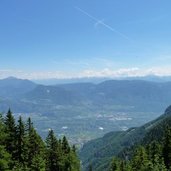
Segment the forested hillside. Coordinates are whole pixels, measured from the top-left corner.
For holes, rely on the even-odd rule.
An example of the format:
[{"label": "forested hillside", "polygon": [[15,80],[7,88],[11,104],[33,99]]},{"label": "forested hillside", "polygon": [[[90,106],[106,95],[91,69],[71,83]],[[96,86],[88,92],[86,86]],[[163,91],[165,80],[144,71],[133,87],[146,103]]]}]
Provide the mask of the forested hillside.
[{"label": "forested hillside", "polygon": [[143,140],[143,144],[142,142],[138,145],[135,146],[130,149],[125,150],[123,158],[114,157],[110,165],[109,170],[114,171],[165,171],[170,171],[171,167],[171,125],[167,123],[162,128],[153,134],[154,132],[149,134],[145,136],[145,139],[148,139],[148,144],[147,142]]},{"label": "forested hillside", "polygon": [[45,142],[41,138],[34,127],[30,117],[27,121],[28,122],[24,122],[21,116],[19,118],[16,124],[15,120],[10,110],[9,110],[5,117],[0,116],[0,171],[80,171],[80,163],[76,153],[76,149],[75,146],[70,146],[65,136],[61,139],[57,139],[54,134],[53,130],[50,129]]},{"label": "forested hillside", "polygon": [[[155,120],[137,128],[132,128],[126,131],[118,132],[112,132],[107,134],[103,137],[95,140],[93,140],[84,145],[82,149],[80,154],[85,170],[91,166],[95,171],[102,171],[111,169],[112,171],[117,170],[117,171],[138,170],[161,170],[163,171],[170,168],[171,154],[171,106],[168,107],[163,115]],[[114,157],[112,164],[110,164],[113,157]]]}]

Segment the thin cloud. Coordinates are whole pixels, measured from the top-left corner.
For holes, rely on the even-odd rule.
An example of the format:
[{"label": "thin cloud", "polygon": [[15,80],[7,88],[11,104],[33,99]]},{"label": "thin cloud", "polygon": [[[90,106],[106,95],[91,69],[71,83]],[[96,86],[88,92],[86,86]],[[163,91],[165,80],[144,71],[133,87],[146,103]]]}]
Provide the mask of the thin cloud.
[{"label": "thin cloud", "polygon": [[95,29],[96,28],[100,25],[103,25],[104,20],[98,20],[94,25]]},{"label": "thin cloud", "polygon": [[75,6],[74,8],[78,10],[79,11],[93,20],[97,23],[102,25],[108,29],[109,30],[117,34],[123,38],[129,40],[130,42],[130,38],[124,34],[114,28],[107,24],[102,20],[100,20],[97,18],[93,16],[84,10],[79,7]]},{"label": "thin cloud", "polygon": [[0,70],[0,79],[7,78],[5,77],[13,76],[18,78],[34,80],[49,79],[69,79],[74,78],[93,77],[99,77],[118,78],[137,77],[152,75],[161,76],[171,76],[171,67],[167,66],[169,67],[158,67],[148,68],[144,69],[136,67],[128,68],[122,68],[115,70],[111,70],[113,69],[106,68],[99,70],[95,70],[91,69],[87,70],[83,70],[82,72],[75,72],[55,71],[38,71],[40,72],[35,71],[27,72],[28,71],[10,70]]},{"label": "thin cloud", "polygon": [[123,68],[116,70],[112,70],[108,68],[106,68],[102,70],[96,71],[98,70],[85,70],[82,74],[84,77],[88,76],[86,77],[109,77],[113,78],[124,77],[135,76],[139,76],[137,75],[141,76],[143,75],[142,71],[138,68],[134,67],[136,68]]}]

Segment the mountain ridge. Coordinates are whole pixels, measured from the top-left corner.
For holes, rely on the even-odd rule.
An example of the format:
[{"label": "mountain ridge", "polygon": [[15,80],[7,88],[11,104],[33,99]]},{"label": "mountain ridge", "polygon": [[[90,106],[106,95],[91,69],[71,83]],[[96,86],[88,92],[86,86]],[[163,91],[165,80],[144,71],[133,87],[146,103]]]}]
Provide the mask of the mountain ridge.
[{"label": "mountain ridge", "polygon": [[[58,85],[48,86],[35,84],[26,91],[25,86],[22,86],[18,89],[11,88],[12,83],[9,84],[10,89],[2,96],[1,95],[8,86],[0,89],[0,105],[1,111],[7,111],[9,106],[17,116],[22,113],[32,116],[42,136],[44,136],[47,130],[52,127],[54,130],[58,130],[57,134],[67,134],[73,141],[81,146],[85,141],[95,138],[100,137],[106,133],[112,131],[118,131],[132,127],[141,125],[146,122],[153,119],[170,104],[171,98],[171,82],[163,83],[159,83],[135,80],[127,80],[123,81],[115,80],[110,80],[99,84],[87,83],[78,83]],[[13,78],[9,80],[13,81]],[[20,82],[20,80],[16,81]],[[27,83],[31,83],[26,81]]]},{"label": "mountain ridge", "polygon": [[1,88],[0,95],[2,97],[16,97],[26,93],[27,92],[33,90],[37,85],[33,82],[29,80],[25,79],[19,79],[15,77],[7,77],[9,78],[1,79],[0,80],[0,90]]}]

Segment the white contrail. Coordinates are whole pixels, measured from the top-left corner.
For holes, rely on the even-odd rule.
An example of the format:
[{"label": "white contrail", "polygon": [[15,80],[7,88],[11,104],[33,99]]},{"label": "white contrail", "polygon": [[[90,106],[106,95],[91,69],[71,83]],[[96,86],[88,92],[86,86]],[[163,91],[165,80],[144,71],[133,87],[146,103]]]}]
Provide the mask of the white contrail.
[{"label": "white contrail", "polygon": [[124,34],[118,31],[109,25],[105,23],[97,18],[91,15],[87,12],[80,8],[76,6],[75,5],[75,9],[76,9],[82,13],[90,18],[96,22],[100,23],[102,25],[111,31],[116,33],[125,39],[129,40],[130,42],[130,38],[128,37]]}]

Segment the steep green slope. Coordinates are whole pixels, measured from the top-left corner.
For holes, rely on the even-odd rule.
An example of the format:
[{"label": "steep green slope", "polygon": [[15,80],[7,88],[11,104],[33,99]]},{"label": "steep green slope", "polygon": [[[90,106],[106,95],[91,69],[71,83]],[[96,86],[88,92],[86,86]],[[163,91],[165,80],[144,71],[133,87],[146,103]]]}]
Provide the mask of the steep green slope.
[{"label": "steep green slope", "polygon": [[89,164],[92,164],[94,169],[100,171],[100,170],[104,170],[108,167],[112,157],[115,156],[124,154],[123,153],[125,148],[130,147],[137,144],[146,144],[150,142],[155,139],[156,140],[161,140],[162,137],[164,133],[164,129],[165,125],[171,125],[171,106],[166,109],[166,110],[164,114],[155,120],[137,128],[132,128],[124,132],[112,132],[107,134],[103,137],[95,140],[90,141],[84,145],[80,152],[80,156],[85,170],[87,168]]}]

